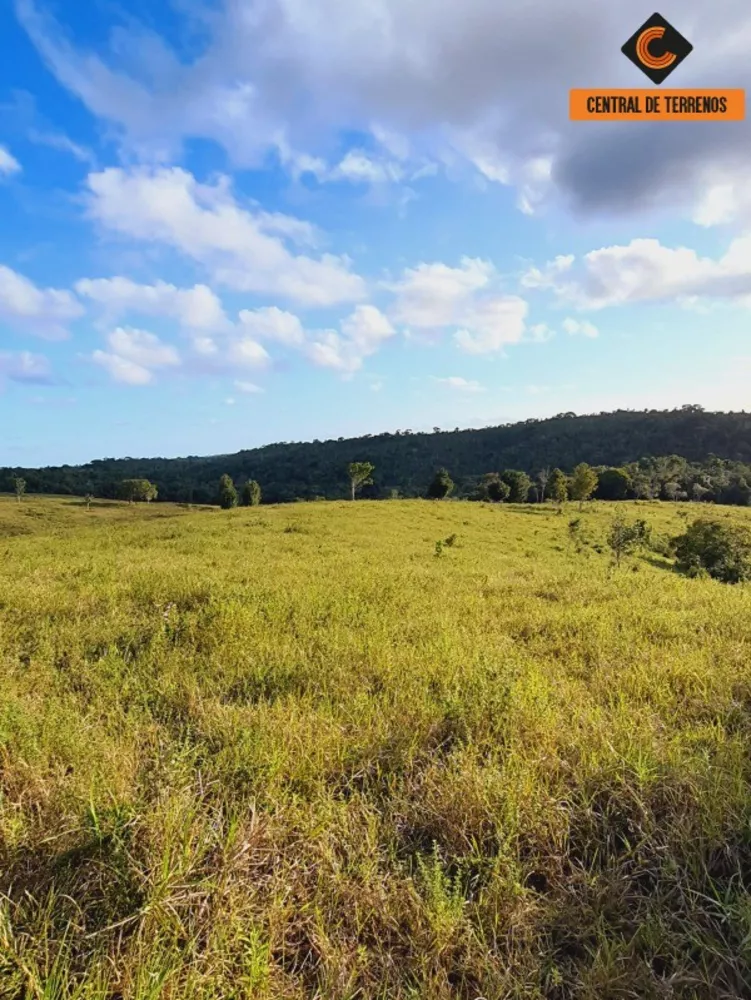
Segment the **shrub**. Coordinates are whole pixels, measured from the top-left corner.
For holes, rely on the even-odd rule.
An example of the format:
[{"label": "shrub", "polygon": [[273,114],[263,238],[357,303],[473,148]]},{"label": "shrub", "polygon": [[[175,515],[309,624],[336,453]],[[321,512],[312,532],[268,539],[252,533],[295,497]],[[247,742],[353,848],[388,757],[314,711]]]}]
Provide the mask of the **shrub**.
[{"label": "shrub", "polygon": [[751,579],[751,539],[745,529],[706,519],[699,519],[690,525],[684,534],[673,540],[677,567],[692,577],[708,576],[726,583],[736,584]]},{"label": "shrub", "polygon": [[615,558],[616,564],[620,565],[621,557],[630,552],[635,548],[640,546],[649,545],[651,540],[651,529],[643,519],[638,520],[632,524],[628,524],[619,511],[614,519],[607,540]]},{"label": "shrub", "polygon": [[427,495],[428,499],[444,499],[454,490],[454,484],[446,469],[442,468],[437,471],[433,480],[428,488]]},{"label": "shrub", "polygon": [[229,475],[225,474],[220,478],[218,496],[220,505],[222,509],[230,509],[238,505],[238,495],[232,479]]}]

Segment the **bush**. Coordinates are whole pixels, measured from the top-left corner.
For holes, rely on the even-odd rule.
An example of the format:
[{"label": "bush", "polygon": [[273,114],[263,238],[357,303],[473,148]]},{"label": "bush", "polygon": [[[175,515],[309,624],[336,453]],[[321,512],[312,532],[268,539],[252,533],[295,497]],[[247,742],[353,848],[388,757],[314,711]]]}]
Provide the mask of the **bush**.
[{"label": "bush", "polygon": [[224,509],[230,509],[238,505],[238,495],[232,479],[229,475],[225,474],[220,478],[218,495],[219,505]]},{"label": "bush", "polygon": [[443,499],[449,496],[454,488],[454,484],[447,470],[442,468],[437,471],[433,480],[428,488],[427,495],[428,499]]},{"label": "bush", "polygon": [[726,583],[737,584],[751,579],[751,539],[745,529],[705,519],[699,519],[689,526],[686,532],[673,540],[678,568],[693,577],[708,576]]},{"label": "bush", "polygon": [[620,565],[621,558],[636,548],[650,545],[651,539],[651,528],[642,518],[630,525],[626,522],[621,512],[617,513],[614,519],[607,537],[608,544],[614,555],[616,564]]}]

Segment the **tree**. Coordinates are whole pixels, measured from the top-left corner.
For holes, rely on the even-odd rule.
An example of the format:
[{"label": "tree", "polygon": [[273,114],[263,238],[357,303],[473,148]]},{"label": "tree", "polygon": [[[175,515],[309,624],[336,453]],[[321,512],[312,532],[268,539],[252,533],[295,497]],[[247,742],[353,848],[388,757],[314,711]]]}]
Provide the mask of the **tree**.
[{"label": "tree", "polygon": [[445,468],[440,468],[436,473],[431,483],[428,488],[427,497],[431,499],[444,499],[454,490],[454,484],[448,472]]},{"label": "tree", "polygon": [[219,483],[219,490],[218,494],[219,504],[222,509],[230,509],[238,505],[238,495],[232,479],[227,473],[221,476]]},{"label": "tree", "polygon": [[492,502],[503,502],[507,501],[510,495],[510,488],[507,483],[502,480],[498,474],[491,474],[491,478],[488,479],[485,485],[485,491],[488,499]]},{"label": "tree", "polygon": [[569,493],[568,481],[566,476],[559,468],[555,468],[552,473],[550,479],[550,496],[560,506],[568,499]]},{"label": "tree", "polygon": [[628,553],[638,546],[649,543],[651,530],[644,520],[639,520],[632,524],[627,524],[623,515],[619,510],[613,521],[607,539],[609,545],[615,556],[616,566],[620,565],[622,556]]},{"label": "tree", "polygon": [[137,502],[149,502],[157,498],[158,491],[156,486],[146,479],[127,479],[120,482],[117,490],[117,494],[120,499],[126,500],[130,503]]},{"label": "tree", "polygon": [[605,500],[622,500],[626,498],[631,488],[631,478],[625,469],[619,468],[609,468],[599,473],[597,489],[597,498]]},{"label": "tree", "polygon": [[751,488],[745,478],[741,476],[735,476],[731,481],[727,487],[722,491],[721,500],[723,504],[743,506],[747,506],[751,505]]},{"label": "tree", "polygon": [[580,463],[574,470],[571,480],[569,493],[572,500],[579,501],[581,511],[584,501],[589,500],[597,487],[599,480],[597,473],[587,463]]},{"label": "tree", "polygon": [[500,479],[509,487],[509,502],[514,503],[523,503],[527,502],[532,483],[530,477],[524,472],[516,470],[506,470],[501,473]]},{"label": "tree", "polygon": [[17,476],[13,476],[11,480],[17,500],[20,503],[26,491],[26,480]]},{"label": "tree", "polygon": [[540,487],[540,502],[544,502],[551,473],[549,467],[544,467],[538,474],[538,480]]},{"label": "tree", "polygon": [[375,466],[369,462],[353,462],[348,465],[347,470],[351,486],[351,499],[355,500],[357,492],[362,486],[372,484],[372,476]]},{"label": "tree", "polygon": [[260,504],[261,500],[261,488],[257,481],[253,480],[248,480],[245,484],[242,491],[242,506],[256,506]]},{"label": "tree", "polygon": [[85,497],[86,510],[89,511],[91,506],[91,504],[94,498],[91,493],[87,493]]},{"label": "tree", "polygon": [[689,526],[686,532],[673,540],[678,568],[692,576],[708,576],[726,583],[736,584],[751,579],[751,538],[745,529],[706,519],[699,519]]}]

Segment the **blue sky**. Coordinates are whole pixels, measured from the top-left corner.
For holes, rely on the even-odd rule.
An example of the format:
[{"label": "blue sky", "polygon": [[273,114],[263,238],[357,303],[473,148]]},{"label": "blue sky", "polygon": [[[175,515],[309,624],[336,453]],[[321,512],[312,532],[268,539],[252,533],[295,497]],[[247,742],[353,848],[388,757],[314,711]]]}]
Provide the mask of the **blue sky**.
[{"label": "blue sky", "polygon": [[[0,464],[16,466],[82,462],[98,457],[222,453],[279,440],[304,440],[408,428],[479,426],[559,413],[701,404],[712,409],[749,409],[751,273],[749,123],[571,123],[566,118],[570,87],[646,85],[618,49],[653,8],[590,0],[563,0],[553,8],[523,0],[442,5],[430,0],[128,0],[18,0],[0,7],[0,422]],[[660,9],[695,45],[670,86],[748,86],[751,12],[737,0],[712,5],[686,0]]]}]

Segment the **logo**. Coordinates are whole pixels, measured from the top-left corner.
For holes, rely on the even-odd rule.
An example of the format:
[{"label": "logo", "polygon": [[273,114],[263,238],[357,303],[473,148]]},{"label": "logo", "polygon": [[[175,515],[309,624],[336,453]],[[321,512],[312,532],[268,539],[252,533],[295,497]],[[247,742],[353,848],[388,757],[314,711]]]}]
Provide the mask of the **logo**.
[{"label": "logo", "polygon": [[622,47],[622,51],[654,84],[659,85],[678,67],[693,50],[693,45],[665,19],[658,12],[648,19]]}]

